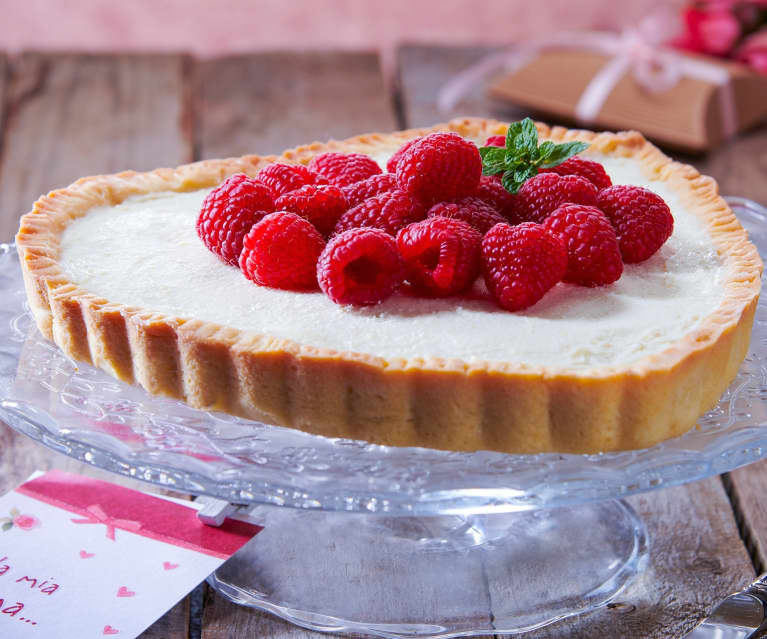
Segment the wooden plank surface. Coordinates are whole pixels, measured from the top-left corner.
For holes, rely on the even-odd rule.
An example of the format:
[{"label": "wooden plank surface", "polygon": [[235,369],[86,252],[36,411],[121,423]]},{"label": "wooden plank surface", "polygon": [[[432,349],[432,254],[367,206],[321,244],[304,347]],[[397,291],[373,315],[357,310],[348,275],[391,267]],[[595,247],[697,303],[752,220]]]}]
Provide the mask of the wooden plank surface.
[{"label": "wooden plank surface", "polygon": [[754,574],[749,556],[739,537],[723,486],[717,476],[690,485],[662,490],[633,497],[628,500],[646,524],[651,544],[650,562],[645,572],[624,591],[613,603],[590,614],[575,618],[530,634],[529,639],[587,639],[615,637],[638,639],[674,639],[682,637],[702,619],[726,595],[742,588],[753,580]]},{"label": "wooden plank surface", "polygon": [[14,61],[6,98],[6,119],[2,159],[0,165],[0,237],[8,238],[15,232],[18,217],[30,209],[32,203],[41,193],[66,185],[81,176],[129,169],[146,170],[162,166],[172,166],[191,160],[192,149],[184,129],[187,115],[182,97],[184,89],[184,59],[179,56],[96,56],[27,54]]},{"label": "wooden plank surface", "polygon": [[677,156],[681,159],[694,165],[704,174],[710,175],[716,179],[723,195],[735,195],[749,198],[767,206],[767,125],[744,134],[704,156]]},{"label": "wooden plank surface", "polygon": [[375,130],[390,131],[396,128],[391,101],[385,89],[378,56],[372,53],[274,53],[223,58],[200,62],[195,72],[195,117],[197,124],[198,157],[202,159],[247,154],[273,154],[296,145],[317,140],[337,139]]},{"label": "wooden plank surface", "polygon": [[[18,225],[18,218],[39,194],[67,184],[82,175],[117,171],[130,168],[147,169],[162,165],[175,165],[191,160],[192,148],[186,120],[184,59],[179,56],[93,56],[29,54],[11,62],[5,94],[5,128],[0,151],[0,238],[10,240]],[[52,451],[15,432],[0,422],[0,494],[10,489],[38,469],[56,468],[107,480],[145,490],[148,485],[87,466]],[[188,639],[189,606],[186,598],[142,635],[142,639]]]},{"label": "wooden plank surface", "polygon": [[[174,166],[191,159],[192,145],[185,121],[185,61],[181,56],[91,56],[26,54],[11,63],[5,98],[6,115],[0,169],[0,236],[10,239],[18,225],[18,218],[39,194],[69,183],[81,175],[118,171],[130,168],[147,169],[162,165]],[[54,462],[58,468],[85,471],[85,467],[53,453],[3,426],[0,436],[0,491],[6,490],[36,469],[49,469]],[[94,469],[87,469],[91,476],[116,477]]]},{"label": "wooden plank surface", "polygon": [[[6,56],[0,53],[0,161],[1,159],[7,136],[5,134],[5,123],[7,111],[8,83],[9,75],[9,63]],[[9,242],[14,232],[14,222],[3,215],[2,200],[2,193],[0,193],[0,242]]]},{"label": "wooden plank surface", "polygon": [[[620,599],[621,604],[533,633],[530,637],[598,637],[667,638],[680,637],[717,602],[732,591],[753,579],[753,566],[738,533],[737,525],[721,481],[716,477],[698,483],[636,497],[629,500],[641,514],[649,530],[652,544],[650,568],[641,578],[629,586]],[[468,115],[509,119],[523,115],[502,104],[485,98],[481,87],[451,113],[439,113],[435,105],[437,92],[448,80],[488,53],[487,49],[408,46],[400,49],[398,74],[405,126],[424,126],[453,117]],[[712,156],[708,168],[719,166]],[[738,170],[732,169],[733,180]]]},{"label": "wooden plank surface", "polygon": [[225,600],[216,593],[210,587],[206,591],[202,632],[202,639],[232,639],[236,638],[283,639],[319,639],[325,635],[301,628],[268,614],[249,610]]},{"label": "wooden plank surface", "polygon": [[767,500],[765,494],[767,487],[767,460],[736,470],[728,475],[728,486],[730,490],[730,495],[741,529],[741,533],[759,573],[767,571]]},{"label": "wooden plank surface", "polygon": [[[5,111],[6,77],[7,79],[8,68],[7,57],[0,51],[0,153],[2,153],[3,141],[3,127]],[[5,241],[2,235],[0,235],[0,242]],[[2,229],[2,225],[1,216],[0,217],[0,229]]]},{"label": "wooden plank surface", "polygon": [[400,101],[404,118],[408,127],[425,127],[457,117],[471,116],[486,117],[491,115],[505,121],[518,119],[528,114],[525,110],[501,102],[488,97],[481,85],[471,92],[447,113],[439,111],[436,104],[437,93],[449,79],[485,57],[497,51],[497,48],[485,47],[461,47],[414,45],[406,45],[398,50],[397,80],[400,91]]}]

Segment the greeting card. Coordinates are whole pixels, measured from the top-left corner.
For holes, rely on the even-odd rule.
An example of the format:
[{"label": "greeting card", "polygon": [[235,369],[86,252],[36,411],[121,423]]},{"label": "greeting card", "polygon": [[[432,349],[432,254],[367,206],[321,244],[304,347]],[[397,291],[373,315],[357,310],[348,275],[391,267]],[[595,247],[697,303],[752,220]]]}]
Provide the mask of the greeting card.
[{"label": "greeting card", "polygon": [[258,526],[229,518],[219,527],[205,526],[198,518],[194,503],[154,496],[108,483],[53,470],[34,478],[0,498],[0,638],[53,637],[86,639],[110,636],[126,639],[139,635],[262,529]]}]

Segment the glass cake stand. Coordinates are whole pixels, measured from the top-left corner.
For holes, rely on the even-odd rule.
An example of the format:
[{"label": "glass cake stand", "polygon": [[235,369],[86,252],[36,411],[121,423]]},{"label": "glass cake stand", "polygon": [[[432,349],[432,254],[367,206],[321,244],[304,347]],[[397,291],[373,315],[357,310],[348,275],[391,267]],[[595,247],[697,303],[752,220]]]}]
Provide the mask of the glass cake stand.
[{"label": "glass cake stand", "polygon": [[[684,483],[734,469],[767,456],[767,295],[759,304],[749,353],[735,380],[717,405],[687,434],[648,449],[595,455],[470,453],[379,446],[358,441],[325,438],[275,426],[193,409],[178,401],[150,396],[138,387],[121,383],[93,367],[72,362],[37,332],[26,305],[15,247],[0,244],[0,417],[16,429],[54,449],[94,466],[180,491],[217,498],[240,506],[238,514],[265,526],[258,536],[208,579],[212,586],[233,602],[269,611],[310,629],[401,638],[523,632],[607,603],[644,567],[649,549],[644,524],[622,498],[631,494]],[[767,255],[767,210],[740,197],[728,199],[763,255]]]}]

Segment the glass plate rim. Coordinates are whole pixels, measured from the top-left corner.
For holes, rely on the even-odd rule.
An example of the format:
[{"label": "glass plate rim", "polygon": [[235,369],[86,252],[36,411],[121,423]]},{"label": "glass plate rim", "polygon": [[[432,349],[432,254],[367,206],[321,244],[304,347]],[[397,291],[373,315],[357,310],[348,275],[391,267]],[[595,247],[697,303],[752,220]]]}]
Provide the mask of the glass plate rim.
[{"label": "glass plate rim", "polygon": [[[236,503],[260,503],[327,510],[413,515],[489,513],[568,505],[624,496],[697,480],[751,463],[767,456],[767,411],[763,405],[767,395],[767,298],[758,305],[751,350],[738,378],[715,410],[701,421],[709,425],[648,449],[596,455],[545,454],[520,456],[486,452],[460,453],[422,449],[397,449],[344,440],[332,440],[299,432],[298,439],[317,438],[319,442],[354,448],[359,455],[413,456],[414,464],[422,456],[427,463],[444,462],[467,474],[463,485],[429,483],[432,466],[424,473],[406,472],[396,480],[386,476],[383,481],[353,482],[343,475],[322,476],[322,472],[305,472],[307,460],[284,459],[286,468],[293,463],[296,472],[267,471],[247,477],[240,466],[221,467],[185,453],[159,448],[133,450],[115,433],[93,432],[61,425],[44,407],[13,397],[8,388],[8,372],[0,366],[0,416],[16,429],[50,447],[79,460],[118,473],[185,492],[215,496]],[[763,255],[767,253],[767,209],[745,198],[727,198]],[[2,267],[16,253],[12,244],[0,244],[0,291],[13,284]],[[472,458],[497,467],[488,477],[501,478],[497,481],[482,479],[466,461]],[[195,411],[220,425],[241,420]],[[725,435],[710,428],[715,420],[728,419]],[[270,433],[293,430],[267,426]],[[104,373],[97,371],[113,384],[121,384]],[[699,449],[684,448],[694,440]],[[0,344],[0,365],[3,355],[4,341]],[[743,403],[743,393],[750,394]]]}]

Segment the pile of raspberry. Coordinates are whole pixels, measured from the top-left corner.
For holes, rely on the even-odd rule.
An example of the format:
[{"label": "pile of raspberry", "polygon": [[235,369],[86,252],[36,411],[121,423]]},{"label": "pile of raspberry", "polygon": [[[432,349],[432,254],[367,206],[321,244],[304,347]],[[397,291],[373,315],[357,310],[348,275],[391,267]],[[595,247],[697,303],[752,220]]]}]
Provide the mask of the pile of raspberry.
[{"label": "pile of raspberry", "polygon": [[[673,231],[673,217],[662,198],[643,187],[613,184],[601,164],[574,155],[556,166],[539,170],[513,194],[504,188],[500,175],[483,175],[483,162],[476,144],[453,133],[435,133],[406,142],[388,161],[386,173],[370,157],[360,154],[325,153],[314,157],[308,165],[269,164],[253,178],[240,173],[229,178],[206,197],[197,222],[197,233],[211,251],[228,263],[240,268],[245,277],[262,286],[301,291],[320,289],[337,304],[368,305],[383,301],[399,288],[423,297],[444,297],[466,293],[480,277],[499,306],[515,312],[533,305],[560,281],[591,287],[608,285],[620,279],[625,263],[642,262],[657,252]],[[484,146],[505,146],[504,136],[492,136]]]}]

